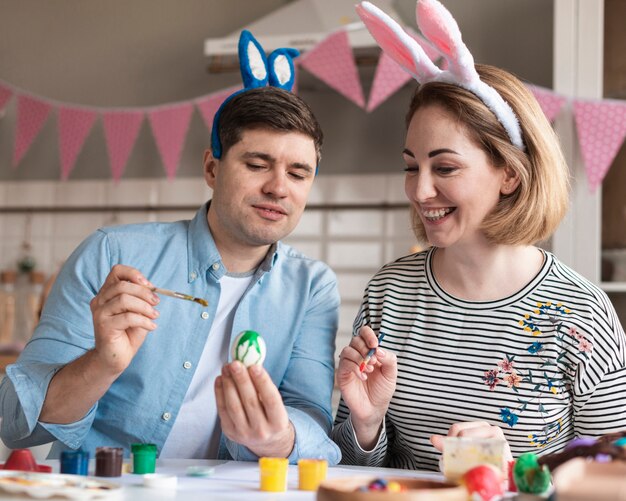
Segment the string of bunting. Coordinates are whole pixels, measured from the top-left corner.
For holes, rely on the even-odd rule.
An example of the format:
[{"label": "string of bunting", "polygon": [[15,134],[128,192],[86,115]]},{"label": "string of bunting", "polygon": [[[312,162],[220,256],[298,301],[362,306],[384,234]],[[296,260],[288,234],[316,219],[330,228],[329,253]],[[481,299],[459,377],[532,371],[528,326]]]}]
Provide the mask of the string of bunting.
[{"label": "string of bunting", "polygon": [[[68,180],[75,165],[79,154],[97,119],[102,121],[112,178],[116,182],[120,182],[143,121],[147,117],[167,178],[175,179],[193,111],[197,109],[209,131],[216,111],[225,98],[233,93],[238,87],[227,88],[186,101],[141,108],[99,108],[60,102],[38,96],[18,88],[0,79],[0,115],[14,97],[17,101],[17,114],[12,167],[17,168],[49,117],[56,112],[61,180]],[[594,192],[604,179],[626,136],[626,101],[605,99],[595,100],[564,97],[546,88],[529,85],[547,117],[552,123],[567,104],[571,104],[577,130],[579,145],[590,191]],[[367,103],[365,99],[353,53],[345,30],[339,30],[329,35],[311,50],[296,60],[297,65],[319,79],[367,112],[372,112],[412,78],[385,54],[381,53]],[[438,55],[420,36],[408,29],[411,34],[425,49],[435,62]]]}]

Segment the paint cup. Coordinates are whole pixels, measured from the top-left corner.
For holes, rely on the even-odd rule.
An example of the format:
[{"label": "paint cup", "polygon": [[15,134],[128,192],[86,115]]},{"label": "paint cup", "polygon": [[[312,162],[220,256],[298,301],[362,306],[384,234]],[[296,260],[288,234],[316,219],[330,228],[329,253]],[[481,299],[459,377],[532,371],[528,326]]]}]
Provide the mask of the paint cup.
[{"label": "paint cup", "polygon": [[307,491],[316,491],[320,483],[325,480],[327,473],[327,461],[320,459],[300,459],[298,462],[299,484],[299,489]]},{"label": "paint cup", "polygon": [[288,460],[285,458],[279,458],[263,457],[259,459],[260,475],[260,490],[268,492],[285,492],[287,488],[287,482]]},{"label": "paint cup", "polygon": [[122,473],[123,449],[119,447],[98,447],[96,450],[96,464],[95,475],[101,477],[119,477]]},{"label": "paint cup", "polygon": [[89,459],[89,453],[82,450],[77,450],[75,451],[62,451],[60,458],[60,472],[65,474],[88,475]]},{"label": "paint cup", "polygon": [[38,466],[32,453],[29,449],[16,449],[11,452],[4,465],[4,469],[10,470],[29,471],[38,471]]},{"label": "paint cup", "polygon": [[138,443],[134,444],[131,444],[131,453],[132,457],[133,473],[138,474],[151,474],[155,473],[156,465],[157,448],[155,444],[143,443]]}]

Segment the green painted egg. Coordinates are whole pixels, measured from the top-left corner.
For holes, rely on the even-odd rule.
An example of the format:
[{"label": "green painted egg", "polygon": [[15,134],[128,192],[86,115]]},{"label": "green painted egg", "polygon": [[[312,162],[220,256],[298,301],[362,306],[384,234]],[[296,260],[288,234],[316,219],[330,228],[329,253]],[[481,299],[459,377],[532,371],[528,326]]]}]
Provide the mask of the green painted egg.
[{"label": "green painted egg", "polygon": [[237,360],[243,363],[247,367],[254,365],[262,365],[266,355],[266,345],[264,339],[256,332],[249,329],[238,334],[231,346],[231,354],[232,360]]}]

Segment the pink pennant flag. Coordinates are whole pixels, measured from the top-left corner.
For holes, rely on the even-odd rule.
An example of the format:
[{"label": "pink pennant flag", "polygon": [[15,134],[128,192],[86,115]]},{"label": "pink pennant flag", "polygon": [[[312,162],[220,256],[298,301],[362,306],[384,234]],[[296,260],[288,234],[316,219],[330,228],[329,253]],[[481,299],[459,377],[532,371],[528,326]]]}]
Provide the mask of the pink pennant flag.
[{"label": "pink pennant flag", "polygon": [[13,95],[13,92],[10,88],[5,86],[0,83],[0,113],[3,112],[8,102]]},{"label": "pink pennant flag", "polygon": [[46,120],[52,107],[49,103],[27,96],[18,96],[17,115],[17,123],[16,127],[13,160],[13,168],[16,168],[40,131]]},{"label": "pink pennant flag", "polygon": [[621,146],[626,136],[626,102],[610,101],[591,101],[575,100],[574,105],[574,111],[580,147],[590,190],[593,193],[602,182]]},{"label": "pink pennant flag", "polygon": [[58,111],[58,134],[61,169],[61,179],[65,181],[73,169],[77,158],[90,131],[98,114],[94,111],[78,108],[60,107]]},{"label": "pink pennant flag", "polygon": [[215,114],[225,99],[243,87],[240,86],[234,86],[209,95],[196,101],[196,105],[202,117],[209,132],[212,130],[213,122]]},{"label": "pink pennant flag", "polygon": [[[368,112],[372,111],[402,87],[407,82],[413,78],[406,71],[383,51],[380,55],[371,90],[367,107]],[[409,28],[407,31],[411,37],[415,39],[422,47],[427,55],[434,63],[443,56],[435,49],[420,35]]]},{"label": "pink pennant flag", "polygon": [[184,103],[172,106],[160,108],[154,111],[149,112],[148,117],[155,140],[169,180],[173,180],[177,171],[182,150],[188,130],[193,109],[192,103]]},{"label": "pink pennant flag", "polygon": [[119,182],[125,169],[129,157],[137,138],[143,118],[143,111],[120,111],[108,112],[103,114],[103,122],[108,153],[110,160],[110,166],[114,181]]},{"label": "pink pennant flag", "polygon": [[552,123],[558,115],[567,99],[563,96],[561,96],[549,89],[527,84],[527,86],[539,103],[547,119]]},{"label": "pink pennant flag", "polygon": [[367,112],[371,112],[402,87],[407,82],[412,79],[411,75],[408,73],[397,63],[383,51],[380,55],[372,86],[367,107]]},{"label": "pink pennant flag", "polygon": [[364,107],[364,98],[358,72],[346,31],[340,30],[326,38],[311,50],[295,61],[301,66],[359,106]]}]

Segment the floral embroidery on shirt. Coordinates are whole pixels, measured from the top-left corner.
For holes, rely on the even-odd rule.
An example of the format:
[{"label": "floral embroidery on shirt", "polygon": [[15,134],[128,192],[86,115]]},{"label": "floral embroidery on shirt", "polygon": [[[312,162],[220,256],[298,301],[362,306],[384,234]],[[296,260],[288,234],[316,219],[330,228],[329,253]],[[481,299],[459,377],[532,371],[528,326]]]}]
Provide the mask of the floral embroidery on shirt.
[{"label": "floral embroidery on shirt", "polygon": [[[482,379],[492,392],[502,383],[518,394],[521,383],[531,384],[533,396],[527,399],[518,397],[518,405],[513,408],[506,407],[500,409],[500,420],[511,427],[515,427],[522,413],[530,406],[544,416],[544,425],[541,432],[529,435],[531,446],[544,447],[561,433],[562,419],[549,423],[546,420],[548,413],[543,404],[542,397],[548,392],[558,396],[565,384],[562,374],[554,371],[518,368],[515,364],[515,355],[507,355],[499,361],[496,368],[484,371]],[[564,347],[564,343],[574,344],[580,353],[588,357],[593,348],[592,343],[575,327],[566,327],[564,323],[571,311],[560,303],[546,302],[538,302],[536,308],[519,321],[520,326],[534,337],[544,334],[552,334],[559,349],[544,351],[544,343],[538,340],[531,342],[526,349],[528,353],[537,357],[541,363],[540,369],[555,367],[560,364],[567,369],[573,369],[565,357],[569,353]],[[557,355],[549,355],[554,351]]]}]

